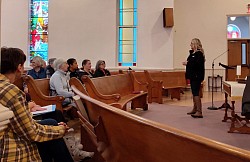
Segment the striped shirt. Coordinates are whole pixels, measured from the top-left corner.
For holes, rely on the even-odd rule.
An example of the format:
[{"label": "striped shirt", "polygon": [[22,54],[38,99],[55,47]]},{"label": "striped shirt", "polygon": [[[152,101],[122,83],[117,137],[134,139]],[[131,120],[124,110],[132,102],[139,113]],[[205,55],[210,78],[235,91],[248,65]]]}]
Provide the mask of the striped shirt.
[{"label": "striped shirt", "polygon": [[10,82],[4,75],[0,74],[0,103],[4,106],[8,108],[13,111],[14,117],[10,119],[10,124],[9,122],[8,128],[0,132],[0,162],[7,162],[14,161],[25,162],[42,161],[40,156],[35,142],[42,142],[63,137],[65,130],[62,126],[51,126],[41,125],[37,123],[32,119],[32,115],[30,112],[24,97],[26,95],[14,85],[10,83]]}]

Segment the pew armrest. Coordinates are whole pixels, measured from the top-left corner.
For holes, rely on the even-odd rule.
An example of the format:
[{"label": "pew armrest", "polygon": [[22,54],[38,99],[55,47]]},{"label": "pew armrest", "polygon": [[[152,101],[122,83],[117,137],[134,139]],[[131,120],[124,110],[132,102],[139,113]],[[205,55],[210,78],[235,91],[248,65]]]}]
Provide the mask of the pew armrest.
[{"label": "pew armrest", "polygon": [[[57,109],[63,111],[62,104],[63,100],[64,102],[64,97],[62,96],[49,96],[44,94],[40,88],[38,88],[38,87],[35,80],[30,76],[26,75],[27,76],[23,76],[23,79],[25,83],[26,83],[29,90],[29,93],[32,98],[32,99],[35,103],[39,105],[44,106],[52,104],[55,104]],[[50,80],[46,80],[45,78],[44,82],[48,82]],[[49,89],[49,87],[44,87],[44,89],[47,88]]]},{"label": "pew armrest", "polygon": [[112,103],[116,102],[120,100],[121,96],[120,94],[116,94],[106,95],[102,94],[98,91],[93,83],[89,77],[82,77],[81,79],[82,81],[85,85],[88,91],[89,96],[95,96],[94,98],[98,100],[109,104]]}]

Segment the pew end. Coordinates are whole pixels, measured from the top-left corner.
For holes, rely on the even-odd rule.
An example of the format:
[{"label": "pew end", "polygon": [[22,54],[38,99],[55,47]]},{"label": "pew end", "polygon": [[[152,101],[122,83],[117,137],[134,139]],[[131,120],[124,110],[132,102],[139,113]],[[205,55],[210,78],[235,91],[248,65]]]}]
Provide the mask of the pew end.
[{"label": "pew end", "polygon": [[62,96],[50,96],[50,89],[49,78],[41,79],[37,79],[35,81],[32,77],[28,75],[23,75],[25,76],[22,76],[23,81],[25,82],[29,90],[29,93],[35,103],[41,106],[51,105],[52,104],[56,105],[56,109],[57,109],[63,112],[63,111],[67,111],[72,109],[72,106],[70,106],[62,107],[62,102],[63,102],[65,98]]}]

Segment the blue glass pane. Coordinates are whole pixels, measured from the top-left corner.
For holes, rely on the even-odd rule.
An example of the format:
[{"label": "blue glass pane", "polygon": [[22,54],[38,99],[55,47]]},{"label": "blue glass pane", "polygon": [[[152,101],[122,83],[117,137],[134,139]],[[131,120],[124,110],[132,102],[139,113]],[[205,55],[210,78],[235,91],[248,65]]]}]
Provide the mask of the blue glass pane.
[{"label": "blue glass pane", "polygon": [[30,8],[31,6],[31,17],[48,17],[48,0],[32,0],[31,3]]},{"label": "blue glass pane", "polygon": [[241,53],[242,57],[242,64],[246,64],[246,60],[247,52],[246,54],[247,48],[247,47],[246,43],[242,43],[241,45],[241,49],[242,53],[241,51],[242,55]]},{"label": "blue glass pane", "polygon": [[137,26],[138,24],[138,19],[137,6],[137,0],[134,0],[134,26]]},{"label": "blue glass pane", "polygon": [[123,24],[123,0],[120,0],[120,4],[119,13],[119,25],[122,26]]},{"label": "blue glass pane", "polygon": [[123,63],[120,65],[125,66],[133,66],[133,63]]},{"label": "blue glass pane", "polygon": [[43,58],[46,62],[48,59],[48,0],[31,0],[30,7],[30,59],[31,59],[35,56],[39,56]]},{"label": "blue glass pane", "polygon": [[[138,25],[138,20],[137,3],[138,1],[137,0],[133,0],[133,8],[130,8],[124,9],[123,6],[124,8],[123,4],[125,0],[119,0],[119,21],[118,38],[118,66],[136,66],[137,56],[137,30],[136,26]],[[126,54],[132,54],[132,57],[131,62],[124,62],[123,59],[123,55]],[[130,22],[130,20],[133,26],[124,26],[124,22]],[[131,14],[133,20],[132,21],[130,16],[124,16],[124,12]],[[130,32],[126,32],[122,30],[127,29],[129,28]],[[130,33],[131,32],[133,32],[133,35],[130,36]],[[125,20],[125,18],[128,18],[128,20]],[[128,40],[122,40],[124,39],[130,39]],[[124,38],[123,36],[124,34]],[[126,49],[125,47],[126,45]]]},{"label": "blue glass pane", "polygon": [[46,51],[30,51],[30,60],[32,60],[32,58],[36,56],[40,56],[43,60],[47,61],[48,59],[48,52]]},{"label": "blue glass pane", "polygon": [[48,18],[31,18],[31,25],[30,23],[31,27],[31,34],[47,34],[48,32]]},{"label": "blue glass pane", "polygon": [[122,62],[122,54],[123,50],[122,45],[122,41],[121,40],[123,39],[122,36],[123,35],[122,28],[119,28],[119,45],[118,49],[119,47],[118,61],[118,62]]},{"label": "blue glass pane", "polygon": [[133,45],[133,62],[136,62],[137,61],[136,57],[137,59],[137,28],[134,28],[133,33],[134,44]]}]

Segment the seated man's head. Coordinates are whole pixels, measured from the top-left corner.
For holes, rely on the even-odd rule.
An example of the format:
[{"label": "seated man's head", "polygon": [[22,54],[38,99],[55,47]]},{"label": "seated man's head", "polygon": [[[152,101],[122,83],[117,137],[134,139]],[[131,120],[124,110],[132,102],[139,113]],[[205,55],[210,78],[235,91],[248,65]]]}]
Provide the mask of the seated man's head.
[{"label": "seated man's head", "polygon": [[[22,50],[18,48],[12,48],[2,47],[1,50],[1,73],[7,76],[13,75],[11,76],[15,77],[10,80],[13,82],[17,79],[19,79],[21,76],[23,72],[24,68],[24,64],[26,60],[26,56]],[[13,79],[15,80],[11,80]]]}]

